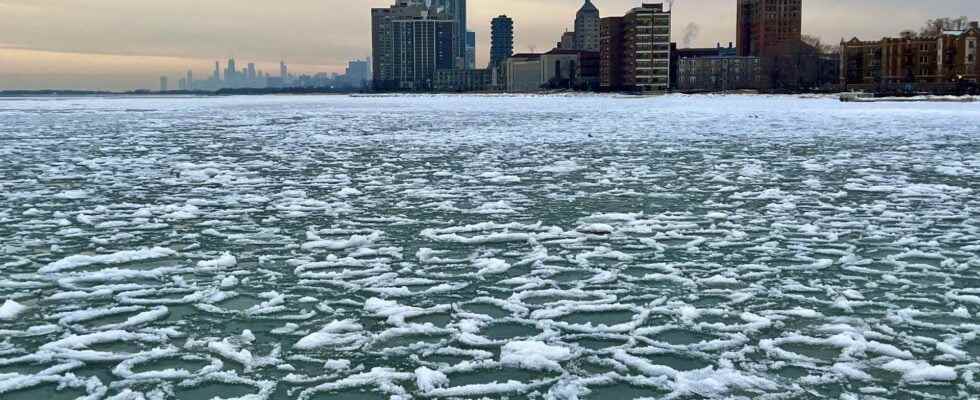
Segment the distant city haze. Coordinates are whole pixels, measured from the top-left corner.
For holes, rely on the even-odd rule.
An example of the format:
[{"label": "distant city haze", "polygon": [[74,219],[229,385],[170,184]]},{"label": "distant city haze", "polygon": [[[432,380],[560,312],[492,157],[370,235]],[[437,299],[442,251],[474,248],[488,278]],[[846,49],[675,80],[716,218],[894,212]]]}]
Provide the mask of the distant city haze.
[{"label": "distant city haze", "polygon": [[[181,0],[138,1],[126,0],[0,0],[0,89],[89,89],[122,90],[158,87],[160,76],[168,76],[173,83],[190,68],[198,76],[208,76],[216,60],[224,63],[232,56],[242,65],[253,61],[259,69],[276,76],[280,59],[288,62],[291,74],[342,73],[348,60],[371,55],[370,7],[388,7],[394,0],[289,0],[285,1]],[[976,20],[980,11],[976,0],[804,0],[803,31],[833,44],[844,38],[879,39],[906,29],[919,29],[928,18],[966,16]],[[490,19],[504,13],[515,20],[515,52],[550,50],[566,30],[573,30],[575,11],[581,6],[582,0],[469,0],[469,29],[477,34],[477,67],[488,63]],[[735,41],[736,0],[674,0],[673,40],[683,46],[711,46]],[[603,16],[620,15],[641,1],[627,0],[592,0]]]}]

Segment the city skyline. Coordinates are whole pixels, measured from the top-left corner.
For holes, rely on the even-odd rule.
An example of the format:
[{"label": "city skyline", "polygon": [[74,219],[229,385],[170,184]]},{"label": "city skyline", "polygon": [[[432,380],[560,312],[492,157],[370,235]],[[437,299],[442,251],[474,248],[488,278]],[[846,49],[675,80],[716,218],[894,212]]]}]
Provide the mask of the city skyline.
[{"label": "city skyline", "polygon": [[[65,0],[26,1],[22,0],[0,0],[0,59],[0,89],[42,89],[46,88],[119,90],[156,87],[160,76],[169,75],[171,87],[188,68],[205,77],[214,61],[234,58],[254,60],[257,68],[276,75],[279,59],[285,59],[296,74],[343,73],[347,61],[370,56],[370,22],[364,8],[390,6],[391,0],[370,0],[361,5],[339,8],[332,4],[303,0],[276,7],[241,7],[224,0],[203,4],[182,0],[158,4],[130,4],[115,0],[95,0],[82,9]],[[895,34],[904,29],[917,29],[929,18],[966,15],[976,20],[976,8],[967,0],[950,0],[938,5],[907,1],[866,0],[859,3],[836,0],[810,0],[805,2],[804,33],[815,35],[830,43],[853,37],[872,38]],[[476,66],[484,66],[488,61],[490,19],[504,13],[515,20],[515,51],[548,50],[560,37],[562,32],[573,29],[575,13],[581,5],[581,0],[529,1],[469,0],[468,29],[476,33]],[[707,0],[698,2],[675,0],[673,29],[680,45],[686,35],[690,46],[708,46],[735,41],[734,25],[736,13],[735,0]],[[593,0],[602,16],[614,15],[641,2],[628,0]],[[887,12],[888,19],[866,17]],[[193,15],[179,10],[194,10]]]}]

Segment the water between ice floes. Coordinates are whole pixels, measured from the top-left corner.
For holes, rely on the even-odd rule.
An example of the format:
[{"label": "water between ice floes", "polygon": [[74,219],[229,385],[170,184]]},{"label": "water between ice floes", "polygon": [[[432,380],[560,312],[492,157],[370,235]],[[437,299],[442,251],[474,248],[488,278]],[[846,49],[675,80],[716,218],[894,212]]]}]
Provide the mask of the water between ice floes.
[{"label": "water between ice floes", "polygon": [[335,97],[91,98],[12,99],[0,105],[0,399],[423,399],[427,398],[596,399],[788,398],[793,399],[968,399],[980,396],[980,212],[980,106],[973,104],[843,104],[829,98],[671,96],[658,98],[429,96]]}]

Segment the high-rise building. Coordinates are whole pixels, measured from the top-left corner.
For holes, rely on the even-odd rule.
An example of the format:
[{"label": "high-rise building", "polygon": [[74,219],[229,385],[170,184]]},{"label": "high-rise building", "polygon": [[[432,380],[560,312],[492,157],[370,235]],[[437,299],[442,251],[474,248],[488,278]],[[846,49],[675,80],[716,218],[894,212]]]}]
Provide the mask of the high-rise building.
[{"label": "high-rise building", "polygon": [[476,69],[476,33],[469,30],[466,34],[466,46],[465,69]]},{"label": "high-rise building", "polygon": [[575,46],[577,50],[594,51],[599,51],[600,11],[592,4],[591,0],[585,0],[585,4],[577,11],[575,22]]},{"label": "high-rise building", "polygon": [[391,21],[392,39],[392,50],[393,61],[391,65],[394,88],[405,90],[428,90],[432,88],[436,70],[454,68],[456,60],[457,41],[455,35],[456,22],[451,20],[433,19],[407,19]]},{"label": "high-rise building", "polygon": [[671,11],[666,9],[662,3],[643,3],[641,7],[634,8],[621,18],[607,18],[603,20],[602,27],[600,57],[600,85],[609,90],[625,90],[645,92],[667,92],[670,88],[670,43]]},{"label": "high-rise building", "polygon": [[802,33],[802,0],[738,0],[737,21],[737,47],[739,56],[766,57],[783,55],[790,51],[790,47],[801,43]]},{"label": "high-rise building", "polygon": [[186,90],[194,90],[195,88],[194,83],[193,72],[189,69],[186,73],[185,83],[186,85]]},{"label": "high-rise building", "polygon": [[467,26],[467,5],[466,0],[431,0],[431,4],[436,7],[439,19],[448,19],[456,22],[456,26],[453,35],[457,37],[457,49],[456,56],[461,60],[461,63],[465,63],[466,55],[466,47],[465,36],[468,31]]},{"label": "high-rise building", "polygon": [[491,27],[490,68],[498,67],[513,54],[514,44],[514,25],[513,20],[505,15],[500,15],[492,20]]},{"label": "high-rise building", "polygon": [[287,85],[289,83],[288,68],[285,62],[281,60],[280,65],[280,76],[281,82],[283,85]]},{"label": "high-rise building", "polygon": [[368,61],[360,60],[351,60],[348,64],[345,74],[346,81],[353,87],[360,88],[369,80],[369,65]]},{"label": "high-rise building", "polygon": [[560,41],[557,44],[557,48],[563,50],[575,50],[577,46],[576,41],[575,32],[565,32],[561,37]]},{"label": "high-rise building", "polygon": [[236,60],[233,58],[229,59],[226,67],[225,76],[225,82],[231,84],[237,82],[239,74],[236,67]]},{"label": "high-rise building", "polygon": [[372,8],[373,86],[380,90],[427,90],[431,88],[436,70],[450,68],[464,67],[466,60],[465,26],[466,2],[462,0],[399,0],[388,8]]},{"label": "high-rise building", "polygon": [[395,89],[397,85],[395,81],[393,42],[393,29],[392,22],[396,20],[421,19],[427,17],[429,10],[422,0],[399,0],[397,3],[387,8],[371,8],[372,26],[372,81],[375,89]]},{"label": "high-rise building", "polygon": [[607,91],[618,90],[622,89],[623,85],[622,81],[623,49],[625,43],[623,35],[623,29],[624,17],[607,17],[601,19],[600,26],[600,88]]},{"label": "high-rise building", "polygon": [[254,84],[257,79],[257,74],[256,67],[254,63],[248,63],[246,71],[246,77],[250,86]]},{"label": "high-rise building", "polygon": [[168,91],[168,77],[164,76],[161,76],[159,80],[160,82],[160,92],[164,92]]},{"label": "high-rise building", "polygon": [[215,67],[213,73],[212,80],[216,82],[221,81],[220,64],[217,60],[215,63]]}]

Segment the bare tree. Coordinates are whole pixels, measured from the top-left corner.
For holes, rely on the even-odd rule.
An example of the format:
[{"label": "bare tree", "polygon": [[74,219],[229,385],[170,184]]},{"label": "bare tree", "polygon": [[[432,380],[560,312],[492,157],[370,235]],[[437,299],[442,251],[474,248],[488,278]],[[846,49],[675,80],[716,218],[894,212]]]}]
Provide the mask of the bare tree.
[{"label": "bare tree", "polygon": [[835,47],[840,47],[828,44],[824,44],[820,38],[813,35],[805,34],[801,36],[801,41],[805,44],[812,47],[820,54],[832,54],[839,53],[839,49],[835,49]]},{"label": "bare tree", "polygon": [[928,37],[939,36],[945,31],[952,31],[965,30],[969,25],[969,18],[965,16],[962,16],[958,18],[952,18],[946,17],[929,20],[920,30],[919,34],[923,37]]}]

